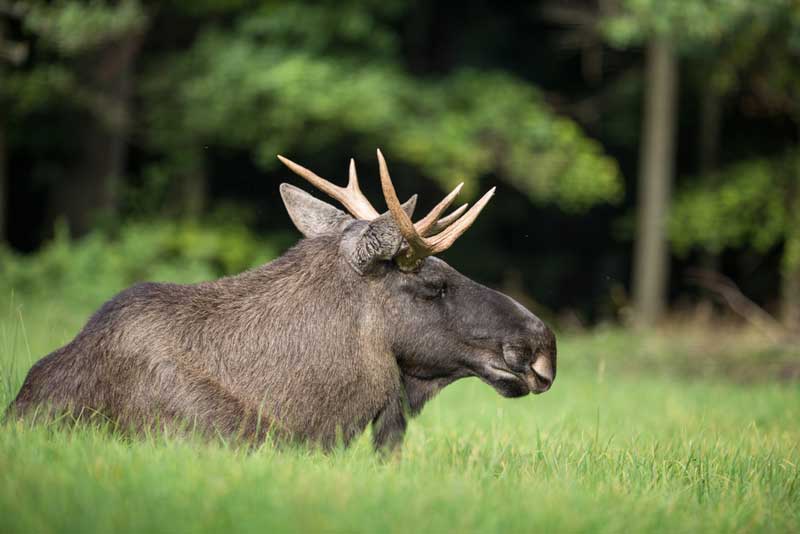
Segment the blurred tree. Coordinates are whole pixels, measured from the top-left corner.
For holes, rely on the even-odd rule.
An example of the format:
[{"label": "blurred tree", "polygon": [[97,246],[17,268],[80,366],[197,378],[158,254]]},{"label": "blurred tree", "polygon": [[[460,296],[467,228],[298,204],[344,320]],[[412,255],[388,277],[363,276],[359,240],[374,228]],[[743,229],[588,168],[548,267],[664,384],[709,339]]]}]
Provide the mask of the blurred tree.
[{"label": "blurred tree", "polygon": [[[0,245],[5,243],[6,236],[7,198],[7,162],[6,149],[5,126],[2,115],[0,118]],[[5,64],[9,58],[9,45],[6,41],[6,21],[0,17],[0,81],[4,78]]]},{"label": "blurred tree", "polygon": [[7,166],[6,147],[5,128],[2,122],[0,122],[0,245],[5,244],[6,240],[7,197]]},{"label": "blurred tree", "polygon": [[[8,68],[19,64],[27,58],[28,50],[24,43],[15,42],[7,37],[7,19],[14,11],[7,12],[0,9],[0,85]],[[7,122],[5,115],[0,115],[0,245],[4,244],[6,239],[8,184],[8,165],[6,132]],[[2,93],[2,86],[0,86],[0,96]]]},{"label": "blurred tree", "polygon": [[[9,243],[21,250],[32,250],[52,227],[52,216],[63,215],[78,232],[100,221],[97,210],[124,216],[208,216],[218,212],[274,232],[279,217],[250,205],[250,198],[275,188],[257,185],[256,176],[283,174],[273,155],[282,151],[326,173],[344,172],[346,156],[371,156],[380,145],[407,189],[448,188],[465,179],[468,195],[477,192],[483,180],[499,181],[521,193],[497,197],[505,206],[485,219],[484,234],[472,234],[493,257],[462,258],[466,270],[481,269],[489,283],[500,283],[510,262],[520,267],[526,290],[535,291],[547,306],[582,308],[580,312],[614,314],[606,295],[627,276],[631,250],[611,229],[622,208],[596,209],[578,219],[569,213],[621,198],[623,185],[611,152],[628,175],[635,177],[638,149],[642,181],[653,170],[662,177],[655,207],[667,207],[671,164],[678,171],[676,212],[701,213],[701,206],[757,168],[787,169],[799,142],[784,124],[797,97],[789,82],[796,71],[797,38],[791,38],[797,4],[786,0],[553,0],[506,3],[502,10],[479,0],[462,3],[362,0],[291,2],[284,0],[54,0],[0,0],[0,18],[7,24],[0,45],[0,224],[10,220]],[[701,227],[699,214],[683,225],[670,221],[675,250],[705,253],[709,264],[731,271],[755,242],[744,238],[713,246]],[[754,181],[766,188],[751,201],[763,207],[771,188],[782,188],[784,225],[770,244],[786,249],[784,264],[790,266],[792,180],[785,170],[783,182]],[[639,258],[663,266],[663,215],[644,207],[639,214],[657,237],[636,242],[656,244],[655,253],[640,252]],[[653,86],[667,91],[645,90],[647,57],[664,59],[653,43],[669,43],[674,56]],[[786,318],[800,296],[800,278],[785,266],[782,291]],[[669,102],[667,83],[679,91],[683,109],[630,104],[635,99]],[[636,280],[663,296],[663,285],[640,282],[643,270],[664,281],[666,269],[639,267]],[[678,130],[680,149],[673,159],[668,143],[670,122]],[[769,281],[754,289],[762,299],[779,291]],[[765,273],[777,268],[770,254],[762,264]],[[522,224],[538,231],[511,237]],[[555,204],[560,209],[532,208],[531,202]],[[44,216],[45,197],[50,197],[54,213]],[[699,257],[670,258],[676,266]],[[720,250],[734,250],[715,265]],[[24,49],[25,58],[9,61]]]},{"label": "blurred tree", "polygon": [[[696,177],[678,197],[671,221],[671,239],[678,252],[685,253],[693,246],[716,254],[730,247],[751,247],[761,252],[783,245],[781,304],[784,325],[795,333],[800,331],[800,202],[800,140],[796,136],[793,147],[776,147],[778,154],[748,158],[734,162],[716,171]],[[753,114],[771,116],[784,116],[791,120],[796,131],[800,133],[800,6],[787,4],[763,17],[748,20],[743,32],[751,38],[745,47],[740,46],[736,61],[725,64],[728,70],[729,90],[737,89]]]},{"label": "blurred tree", "polygon": [[800,185],[800,153],[792,151],[782,157],[771,159],[759,158],[723,167],[712,180],[700,179],[696,184],[681,191],[677,197],[670,219],[670,236],[677,253],[686,254],[695,246],[718,254],[729,247],[748,247],[762,254],[779,245],[783,245],[783,310],[785,325],[797,331],[798,309],[797,276],[800,265],[800,233],[798,223],[798,189]]},{"label": "blurred tree", "polygon": [[[700,179],[707,187],[722,185],[718,182],[725,174],[717,172],[721,163],[722,139],[722,121],[725,106],[729,103],[734,92],[743,89],[741,71],[751,65],[762,47],[776,19],[786,16],[791,7],[788,3],[774,3],[759,11],[757,16],[739,18],[737,26],[730,28],[719,39],[707,42],[693,53],[688,64],[691,74],[691,90],[699,94],[699,125],[697,133],[696,176],[689,180],[690,184]],[[721,266],[718,252],[704,247],[698,260],[707,269],[718,270]]]},{"label": "blurred tree", "polygon": [[645,99],[639,165],[639,185],[637,211],[637,227],[633,279],[633,294],[637,322],[643,325],[652,325],[660,318],[666,307],[669,255],[666,233],[666,223],[672,187],[674,163],[674,147],[677,99],[677,62],[670,37],[656,36],[651,38],[647,46],[645,84]]},{"label": "blurred tree", "polygon": [[[638,46],[646,42],[646,87],[640,163],[638,216],[634,268],[634,296],[637,320],[644,324],[653,324],[665,309],[668,274],[667,221],[673,177],[675,124],[678,74],[676,54],[695,57],[712,49],[747,21],[785,12],[794,5],[788,0],[769,0],[762,2],[703,0],[621,0],[617,9],[612,11],[603,21],[607,37],[614,46],[625,48]],[[720,93],[725,91],[724,84],[713,78],[706,81],[710,87],[704,100],[704,125],[701,129],[701,163],[710,167],[715,159]]]},{"label": "blurred tree", "polygon": [[382,145],[393,160],[413,166],[446,188],[464,180],[467,192],[474,192],[481,176],[497,172],[536,201],[552,201],[570,210],[584,209],[597,202],[618,200],[622,190],[616,163],[573,122],[550,111],[536,88],[510,75],[462,68],[441,76],[413,76],[402,61],[396,22],[407,6],[404,2],[326,2],[315,4],[270,2],[236,16],[234,24],[204,29],[188,50],[174,54],[152,68],[144,92],[149,111],[148,140],[164,157],[159,165],[173,174],[196,174],[202,146],[211,145],[249,150],[264,169],[276,168],[275,153],[317,150],[355,138],[361,145],[350,149],[372,150]]},{"label": "blurred tree", "polygon": [[[90,229],[98,216],[112,214],[116,209],[117,182],[122,176],[126,157],[132,88],[132,71],[147,19],[143,7],[135,0],[125,0],[120,2],[86,1],[31,2],[10,4],[5,11],[16,17],[22,34],[32,49],[29,60],[7,76],[2,87],[2,98],[14,101],[12,121],[23,122],[44,113],[56,114],[57,110],[65,111],[69,122],[62,131],[53,127],[51,142],[55,140],[72,148],[66,164],[44,170],[50,183],[53,216],[65,218],[74,234],[81,235]],[[24,145],[30,139],[18,138],[18,142]]]}]

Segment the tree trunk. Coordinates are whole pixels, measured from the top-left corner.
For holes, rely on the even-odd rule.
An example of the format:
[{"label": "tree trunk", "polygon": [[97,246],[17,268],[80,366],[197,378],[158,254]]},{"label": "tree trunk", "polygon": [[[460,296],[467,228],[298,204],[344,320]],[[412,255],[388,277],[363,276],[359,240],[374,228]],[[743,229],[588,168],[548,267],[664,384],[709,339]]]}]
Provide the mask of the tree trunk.
[{"label": "tree trunk", "polygon": [[7,155],[6,148],[5,127],[0,117],[0,246],[4,245],[7,241],[7,205],[7,180]]},{"label": "tree trunk", "polygon": [[[700,110],[700,127],[699,132],[697,161],[699,173],[708,179],[710,174],[718,170],[722,112],[723,94],[712,84],[708,84],[703,91]],[[720,255],[710,251],[701,251],[698,263],[705,269],[712,271],[720,271]]]},{"label": "tree trunk", "polygon": [[[4,245],[7,240],[7,194],[7,147],[6,143],[4,117],[0,114],[0,246]],[[0,47],[5,46],[5,21],[0,18]],[[0,85],[3,81],[4,67],[2,64],[3,58],[0,56]]]},{"label": "tree trunk", "polygon": [[191,218],[199,218],[206,208],[208,199],[208,179],[203,165],[199,164],[191,168],[186,169],[184,173],[176,177],[177,181],[175,204],[178,208],[178,212],[181,216]]},{"label": "tree trunk", "polygon": [[636,322],[642,326],[652,325],[661,317],[666,306],[666,295],[668,275],[668,263],[667,220],[673,176],[677,76],[677,61],[670,42],[666,37],[657,37],[650,42],[647,49],[643,132],[640,153],[635,260],[633,276]]},{"label": "tree trunk", "polygon": [[715,171],[718,167],[723,98],[719,91],[713,87],[706,87],[702,96],[700,114],[700,127],[698,143],[698,166],[701,174],[706,174]]},{"label": "tree trunk", "polygon": [[86,114],[85,120],[74,126],[75,135],[80,135],[79,147],[73,164],[66,169],[66,177],[53,187],[53,205],[55,217],[65,217],[73,236],[81,236],[93,228],[102,217],[114,217],[117,209],[119,179],[124,175],[131,113],[131,101],[133,69],[143,34],[138,30],[124,35],[112,42],[103,44],[100,48],[86,57],[79,68],[88,93],[92,95],[91,112]]},{"label": "tree trunk", "polygon": [[800,334],[800,186],[796,181],[800,176],[800,156],[794,162],[795,168],[789,171],[795,173],[789,180],[790,186],[787,197],[789,219],[782,261],[781,313],[784,326],[793,334]]},{"label": "tree trunk", "polygon": [[[796,335],[800,334],[800,265],[786,265],[783,270],[782,277],[781,299],[782,303],[782,322],[785,328],[790,332]],[[795,248],[799,248],[800,243],[797,243]],[[800,241],[800,239],[795,239],[795,241]]]}]

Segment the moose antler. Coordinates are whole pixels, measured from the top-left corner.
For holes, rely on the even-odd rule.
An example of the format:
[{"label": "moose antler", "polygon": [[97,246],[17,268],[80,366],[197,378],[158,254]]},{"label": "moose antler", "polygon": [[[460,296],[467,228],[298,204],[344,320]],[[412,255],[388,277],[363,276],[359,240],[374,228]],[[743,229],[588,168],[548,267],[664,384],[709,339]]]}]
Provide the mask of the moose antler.
[{"label": "moose antler", "polygon": [[[402,235],[409,245],[396,259],[401,268],[408,269],[414,269],[422,259],[445,251],[472,225],[479,214],[494,194],[496,187],[491,189],[465,214],[456,220],[452,215],[447,217],[447,224],[442,225],[443,220],[422,224],[427,221],[436,221],[437,217],[447,208],[463,184],[461,184],[431,211],[425,218],[415,225],[402,208],[393,185],[385,160],[380,150],[377,150],[382,188],[388,207],[394,218]],[[443,228],[441,232],[429,237],[432,226],[438,226],[437,230]],[[462,206],[459,210],[463,211],[466,206]]]},{"label": "moose antler", "polygon": [[294,172],[339,202],[354,216],[359,219],[370,220],[377,218],[379,214],[360,190],[354,160],[350,159],[349,178],[347,187],[343,188],[324,179],[307,169],[278,154],[278,159]]},{"label": "moose antler", "polygon": [[[392,182],[382,153],[378,149],[377,154],[379,162],[382,189],[388,207],[400,231],[408,246],[402,249],[396,258],[398,265],[405,270],[411,270],[417,267],[420,261],[426,257],[437,254],[447,249],[470,227],[486,204],[494,194],[495,188],[490,189],[466,214],[468,204],[464,204],[445,217],[439,218],[451,204],[463,186],[462,182],[423,218],[414,224],[402,208]],[[339,202],[356,218],[364,220],[374,220],[379,214],[360,190],[354,160],[350,159],[349,179],[347,187],[338,186],[278,154],[278,159],[294,172]]]}]

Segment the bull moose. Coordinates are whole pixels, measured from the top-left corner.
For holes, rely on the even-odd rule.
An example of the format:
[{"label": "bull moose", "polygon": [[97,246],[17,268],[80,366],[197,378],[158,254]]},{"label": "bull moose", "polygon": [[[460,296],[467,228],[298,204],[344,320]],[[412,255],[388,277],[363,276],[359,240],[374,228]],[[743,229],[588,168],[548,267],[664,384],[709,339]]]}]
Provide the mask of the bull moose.
[{"label": "bull moose", "polygon": [[466,212],[467,204],[441,218],[461,188],[456,188],[418,222],[411,222],[417,195],[401,206],[384,159],[378,149],[381,186],[389,210],[380,215],[361,192],[352,159],[347,187],[339,187],[285,158],[277,156],[290,169],[346,207],[348,214],[292,185],[282,183],[279,190],[290,217],[305,238],[278,259],[238,275],[198,284],[142,283],[129,288],[102,305],[72,342],[36,362],[9,410],[16,417],[25,418],[37,414],[66,414],[78,419],[96,413],[127,428],[140,429],[155,424],[174,429],[186,421],[202,433],[242,438],[258,443],[267,436],[330,447],[339,438],[346,444],[372,424],[374,447],[389,451],[402,442],[408,416],[416,415],[437,392],[459,378],[476,376],[507,398],[548,391],[556,375],[556,343],[554,333],[532,313],[511,298],[468,279],[434,255],[446,250],[474,221],[494,193],[493,188]]}]

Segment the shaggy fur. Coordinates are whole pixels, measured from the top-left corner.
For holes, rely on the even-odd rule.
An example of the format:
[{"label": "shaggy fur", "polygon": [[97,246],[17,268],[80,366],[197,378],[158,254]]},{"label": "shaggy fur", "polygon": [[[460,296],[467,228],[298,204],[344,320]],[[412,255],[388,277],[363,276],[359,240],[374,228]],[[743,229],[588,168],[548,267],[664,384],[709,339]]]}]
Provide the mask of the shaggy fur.
[{"label": "shaggy fur", "polygon": [[[194,285],[144,283],[123,291],[101,307],[72,342],[41,359],[32,368],[10,410],[20,418],[36,413],[100,414],[127,428],[141,429],[156,423],[174,427],[187,421],[204,433],[243,437],[257,443],[269,432],[282,439],[315,443],[329,448],[338,438],[347,443],[372,423],[375,448],[391,448],[401,442],[408,414],[416,414],[439,389],[463,376],[478,376],[507,397],[547,390],[555,375],[555,337],[542,322],[510,298],[475,283],[435,258],[427,258],[416,273],[401,272],[391,259],[403,243],[390,217],[371,222],[355,221],[319,200],[315,204],[296,194],[299,203],[286,202],[296,224],[309,236],[275,261],[236,276]],[[531,370],[539,357],[552,367],[552,375],[544,378]]]}]

